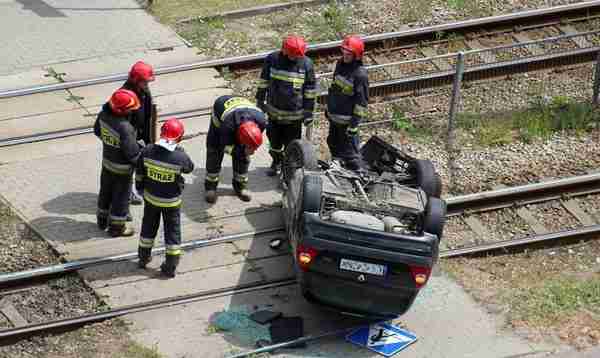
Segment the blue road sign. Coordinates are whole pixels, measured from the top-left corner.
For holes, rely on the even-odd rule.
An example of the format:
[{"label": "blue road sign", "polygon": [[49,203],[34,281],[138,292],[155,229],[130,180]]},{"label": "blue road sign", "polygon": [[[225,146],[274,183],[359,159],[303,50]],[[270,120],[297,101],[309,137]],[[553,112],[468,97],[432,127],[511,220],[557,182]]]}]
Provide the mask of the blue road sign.
[{"label": "blue road sign", "polygon": [[354,344],[365,347],[386,357],[391,357],[417,340],[415,335],[407,331],[392,325],[385,323],[376,324],[359,328],[346,336],[346,340]]}]

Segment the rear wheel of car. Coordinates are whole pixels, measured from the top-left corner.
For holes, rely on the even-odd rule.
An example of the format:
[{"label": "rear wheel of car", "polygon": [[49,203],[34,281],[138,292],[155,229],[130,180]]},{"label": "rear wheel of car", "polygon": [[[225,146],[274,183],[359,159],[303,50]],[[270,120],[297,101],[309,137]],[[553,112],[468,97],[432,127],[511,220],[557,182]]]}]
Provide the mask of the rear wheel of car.
[{"label": "rear wheel of car", "polygon": [[307,175],[303,177],[302,188],[302,209],[304,212],[319,213],[321,205],[321,199],[323,187],[323,182],[320,176],[311,175]]},{"label": "rear wheel of car", "polygon": [[311,170],[318,170],[318,163],[316,154],[313,146],[310,142],[300,139],[293,141],[287,146],[282,170],[283,170],[284,179],[287,183],[292,176],[294,171],[300,168]]},{"label": "rear wheel of car", "polygon": [[415,168],[417,184],[427,195],[429,197],[439,198],[441,196],[442,188],[442,183],[441,178],[435,169],[431,161],[427,160],[415,160]]},{"label": "rear wheel of car", "polygon": [[446,213],[446,205],[444,201],[440,199],[431,197],[428,200],[426,207],[423,228],[423,230],[431,234],[437,235],[439,240],[441,240],[445,223]]}]

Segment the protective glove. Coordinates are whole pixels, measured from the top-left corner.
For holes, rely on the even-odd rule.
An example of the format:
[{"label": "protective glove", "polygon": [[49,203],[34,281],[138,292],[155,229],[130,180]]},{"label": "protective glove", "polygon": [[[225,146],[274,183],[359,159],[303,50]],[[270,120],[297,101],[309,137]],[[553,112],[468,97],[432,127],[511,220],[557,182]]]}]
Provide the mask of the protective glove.
[{"label": "protective glove", "polygon": [[314,118],[311,112],[305,112],[303,116],[303,120],[304,126],[309,126],[313,124]]},{"label": "protective glove", "polygon": [[144,148],[146,144],[145,143],[143,139],[141,139],[137,141],[137,143],[139,147],[140,148]]},{"label": "protective glove", "polygon": [[229,145],[224,147],[224,151],[226,154],[233,155],[234,151],[234,145]]}]

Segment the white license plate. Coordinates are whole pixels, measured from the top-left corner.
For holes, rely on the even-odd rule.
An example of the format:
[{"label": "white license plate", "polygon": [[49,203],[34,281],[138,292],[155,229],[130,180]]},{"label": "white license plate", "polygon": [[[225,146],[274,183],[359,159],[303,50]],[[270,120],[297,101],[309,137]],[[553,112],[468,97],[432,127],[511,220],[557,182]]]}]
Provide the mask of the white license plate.
[{"label": "white license plate", "polygon": [[377,264],[368,263],[347,259],[341,259],[340,264],[340,269],[350,271],[365,273],[380,276],[384,276],[386,272],[386,266]]}]

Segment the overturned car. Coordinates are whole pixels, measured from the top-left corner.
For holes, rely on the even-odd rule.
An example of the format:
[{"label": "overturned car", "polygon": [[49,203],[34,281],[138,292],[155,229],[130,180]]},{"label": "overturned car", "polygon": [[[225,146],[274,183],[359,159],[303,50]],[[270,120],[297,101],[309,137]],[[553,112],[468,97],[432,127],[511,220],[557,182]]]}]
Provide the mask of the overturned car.
[{"label": "overturned car", "polygon": [[442,237],[446,211],[445,202],[439,198],[441,193],[441,180],[430,161],[412,158],[374,135],[361,149],[361,156],[367,170],[358,172],[347,170],[336,161],[326,162],[317,160],[312,144],[302,140],[296,140],[287,147],[283,171],[284,186],[283,205],[286,227],[293,253],[298,278],[303,295],[308,300],[348,314],[372,317],[389,317],[403,314],[410,308],[421,288],[425,286],[439,255],[439,243]]}]

